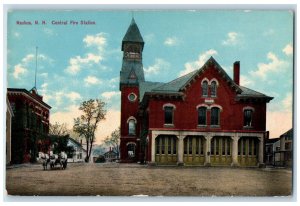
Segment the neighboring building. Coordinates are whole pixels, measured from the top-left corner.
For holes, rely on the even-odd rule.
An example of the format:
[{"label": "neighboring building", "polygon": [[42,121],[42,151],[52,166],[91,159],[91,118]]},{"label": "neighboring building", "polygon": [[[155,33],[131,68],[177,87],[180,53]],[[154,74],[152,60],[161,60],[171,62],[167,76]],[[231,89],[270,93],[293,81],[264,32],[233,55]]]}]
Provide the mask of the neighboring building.
[{"label": "neighboring building", "polygon": [[14,114],[12,121],[11,146],[11,156],[13,164],[18,163],[22,163],[26,162],[35,161],[37,155],[39,151],[47,152],[50,146],[50,142],[47,137],[49,132],[49,116],[51,107],[43,101],[43,97],[38,94],[35,88],[34,88],[29,91],[25,89],[13,88],[8,88],[7,94],[10,105]]},{"label": "neighboring building", "polygon": [[276,149],[277,148],[275,152],[274,150],[274,164],[275,166],[292,167],[293,163],[293,144],[292,146],[293,138],[293,129],[290,129],[290,130],[286,132],[279,137],[280,141],[279,139],[280,146],[278,147],[277,145]]},{"label": "neighboring building", "polygon": [[265,161],[266,165],[274,165],[275,157],[275,155],[274,155],[276,151],[280,151],[280,138],[275,138],[271,139],[267,139],[265,145]]},{"label": "neighboring building", "polygon": [[121,162],[141,162],[145,161],[151,164],[206,165],[228,165],[255,166],[264,164],[264,142],[268,135],[266,131],[266,104],[273,98],[240,85],[240,62],[235,62],[233,67],[233,81],[212,56],[200,69],[166,83],[145,81],[142,60],[142,54],[144,46],[144,42],[137,25],[133,19],[122,41],[123,61],[120,76],[121,106],[121,121],[120,156]]},{"label": "neighboring building", "polygon": [[68,157],[68,162],[84,162],[84,160],[86,156],[86,151],[82,146],[82,144],[72,138],[69,137],[68,139],[68,143],[67,146],[72,146],[74,149],[73,157]]},{"label": "neighboring building", "polygon": [[107,152],[103,154],[104,158],[105,158],[106,162],[110,162],[114,161],[118,159],[118,157],[117,153],[111,150],[111,147],[110,150]]},{"label": "neighboring building", "polygon": [[13,112],[7,97],[6,98],[6,107],[7,105],[6,114],[6,163],[7,165],[11,164],[11,126],[13,114]]}]

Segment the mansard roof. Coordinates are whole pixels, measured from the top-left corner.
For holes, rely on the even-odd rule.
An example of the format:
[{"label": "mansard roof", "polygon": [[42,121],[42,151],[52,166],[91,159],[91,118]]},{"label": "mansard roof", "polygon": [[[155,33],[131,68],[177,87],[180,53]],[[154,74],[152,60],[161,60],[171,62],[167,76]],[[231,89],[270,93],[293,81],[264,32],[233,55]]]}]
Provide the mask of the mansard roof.
[{"label": "mansard roof", "polygon": [[228,75],[212,56],[199,70],[196,70],[178,78],[167,83],[159,83],[145,82],[144,84],[140,84],[140,101],[142,101],[145,94],[157,94],[174,95],[178,95],[182,96],[187,87],[191,85],[194,79],[199,76],[207,69],[212,66],[216,68],[220,74],[221,78],[222,76],[232,89],[234,89],[237,94],[237,100],[244,99],[250,99],[254,98],[263,99],[268,102],[274,98],[265,95],[261,93],[250,89],[236,84]]},{"label": "mansard roof", "polygon": [[142,43],[140,44],[144,45],[144,42],[142,36],[136,23],[133,17],[130,25],[123,39],[122,44],[122,52],[123,50],[123,46],[125,42],[133,42]]}]

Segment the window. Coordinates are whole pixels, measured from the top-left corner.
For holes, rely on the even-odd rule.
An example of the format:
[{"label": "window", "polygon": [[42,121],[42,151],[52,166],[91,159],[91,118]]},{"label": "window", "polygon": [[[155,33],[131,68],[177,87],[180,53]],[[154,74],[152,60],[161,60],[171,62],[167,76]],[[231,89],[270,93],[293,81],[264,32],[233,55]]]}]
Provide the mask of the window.
[{"label": "window", "polygon": [[199,107],[198,110],[198,125],[206,125],[206,107]]},{"label": "window", "polygon": [[249,109],[245,109],[244,112],[244,126],[251,127],[252,125],[252,117],[253,111]]},{"label": "window", "polygon": [[211,95],[212,97],[216,97],[217,95],[217,85],[215,81],[214,80],[211,84],[210,89],[211,87]]},{"label": "window", "polygon": [[206,81],[205,80],[202,84],[202,96],[208,96],[208,82]]},{"label": "window", "polygon": [[129,101],[134,102],[137,98],[137,97],[134,93],[130,93],[128,96]]},{"label": "window", "polygon": [[169,106],[165,106],[167,107],[164,107],[165,113],[165,124],[173,124],[173,107]]},{"label": "window", "polygon": [[130,119],[128,123],[129,127],[129,135],[135,135],[136,131],[136,124],[134,119]]},{"label": "window", "polygon": [[219,124],[220,109],[216,107],[213,107],[211,110],[211,125],[216,126],[220,125]]}]

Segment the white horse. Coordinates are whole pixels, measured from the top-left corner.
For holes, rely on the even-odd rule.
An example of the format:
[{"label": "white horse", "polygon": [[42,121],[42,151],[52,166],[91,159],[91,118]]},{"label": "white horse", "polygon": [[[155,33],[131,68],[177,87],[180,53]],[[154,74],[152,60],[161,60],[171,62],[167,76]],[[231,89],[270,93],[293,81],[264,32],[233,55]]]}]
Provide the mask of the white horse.
[{"label": "white horse", "polygon": [[50,167],[51,169],[54,168],[54,167],[58,161],[58,155],[54,154],[53,155],[53,151],[50,151]]},{"label": "white horse", "polygon": [[62,169],[66,169],[67,165],[67,155],[63,150],[60,154],[60,164]]},{"label": "white horse", "polygon": [[48,154],[41,152],[39,152],[39,158],[42,162],[43,168],[45,170],[47,170],[47,164],[49,163],[50,159]]},{"label": "white horse", "polygon": [[59,155],[55,154],[53,154],[53,151],[50,151],[50,166],[52,170],[55,166],[55,165],[60,164],[60,168],[62,169],[66,169],[67,165],[67,155],[66,153],[62,151]]}]

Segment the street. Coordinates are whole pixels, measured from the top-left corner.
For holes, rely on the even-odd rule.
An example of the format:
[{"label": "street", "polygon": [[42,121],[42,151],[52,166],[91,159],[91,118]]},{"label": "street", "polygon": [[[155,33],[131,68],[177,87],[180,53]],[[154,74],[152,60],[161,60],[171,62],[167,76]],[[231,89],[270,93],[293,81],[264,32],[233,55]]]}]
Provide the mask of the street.
[{"label": "street", "polygon": [[262,169],[256,168],[207,167],[159,167],[135,164],[103,163],[96,164],[92,163],[70,163],[65,171],[58,168],[51,170],[43,171],[41,164],[30,164],[6,170],[6,187],[9,195],[27,195],[54,196],[62,195],[69,196],[77,195],[86,196],[94,195],[107,196],[128,196],[137,195],[160,196],[262,196],[287,196],[292,194],[292,171],[288,169],[280,169],[266,168]]}]

